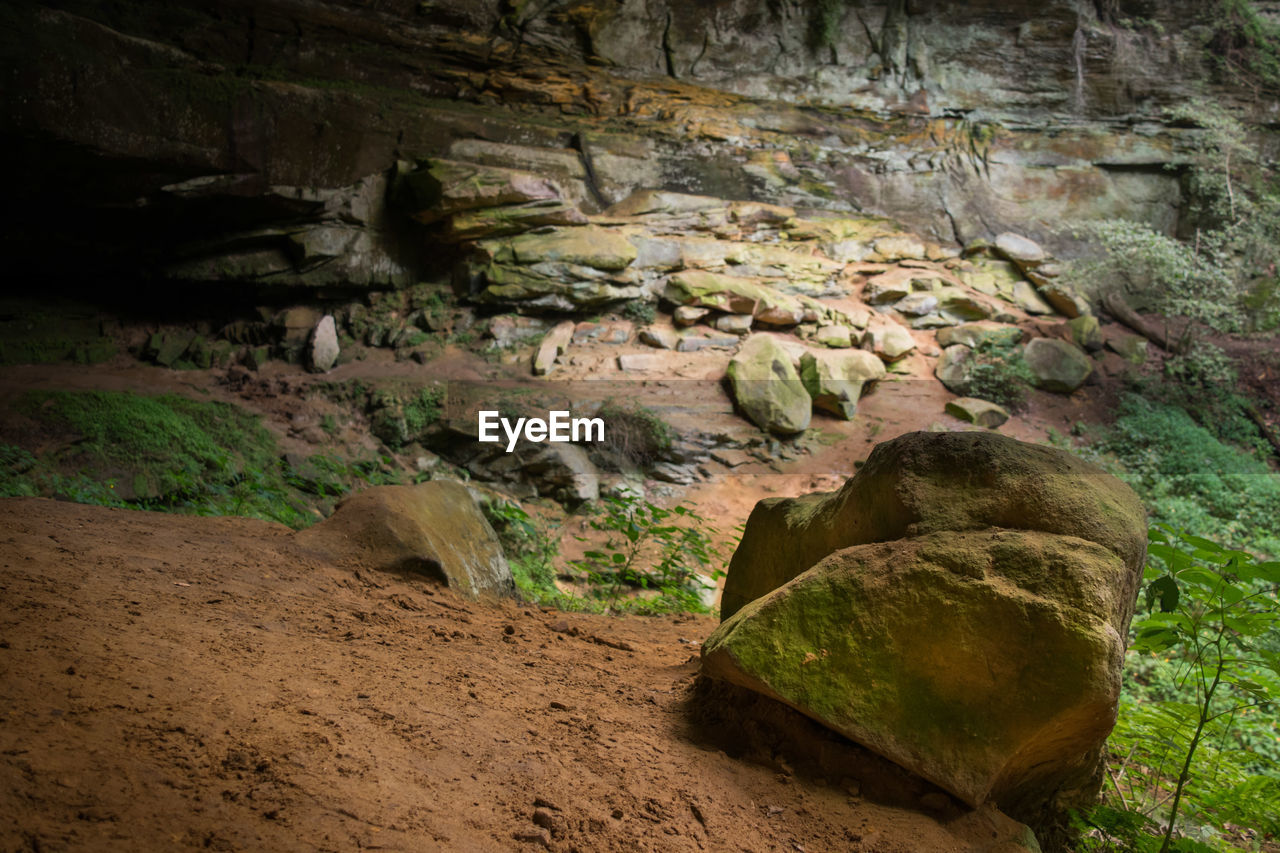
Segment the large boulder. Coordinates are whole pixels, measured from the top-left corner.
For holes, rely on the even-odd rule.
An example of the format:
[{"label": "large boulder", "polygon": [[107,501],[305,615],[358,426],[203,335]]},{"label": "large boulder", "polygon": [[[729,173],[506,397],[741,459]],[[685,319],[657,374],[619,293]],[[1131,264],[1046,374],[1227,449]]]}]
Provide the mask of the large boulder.
[{"label": "large boulder", "polygon": [[965,344],[955,343],[945,347],[935,369],[935,375],[951,393],[966,394],[976,363],[973,357],[973,349]]},{"label": "large boulder", "polygon": [[1066,452],[989,433],[974,432],[946,433],[914,432],[876,446],[861,469],[839,490],[793,498],[768,498],[756,504],[729,567],[720,609],[726,619],[747,603],[779,587],[836,550],[853,545],[892,540],[943,530],[977,530],[993,527],[1068,535],[1095,542],[1116,553],[1135,574],[1125,595],[1132,604],[1146,547],[1146,510],[1129,487],[1101,469]]},{"label": "large boulder", "polygon": [[1092,372],[1093,364],[1087,355],[1075,344],[1057,339],[1037,338],[1028,342],[1024,349],[1024,358],[1033,375],[1033,385],[1044,390],[1062,393],[1072,393],[1084,383]]},{"label": "large boulder", "polygon": [[381,571],[427,574],[441,581],[467,598],[511,595],[515,586],[499,540],[464,485],[453,481],[435,480],[412,486],[378,486],[359,492],[341,501],[330,518],[295,535],[300,545],[340,564]]},{"label": "large boulder", "polygon": [[776,698],[931,781],[974,807],[991,800],[1016,813],[1064,785],[1088,787],[1098,764],[1098,750],[1115,722],[1125,641],[1116,620],[1131,570],[1113,551],[1079,538],[1038,532],[991,530],[934,533],[902,541],[862,545],[839,550],[773,593],[749,604],[715,630],[703,648],[703,673]]},{"label": "large boulder", "polygon": [[794,366],[790,354],[776,339],[768,335],[752,335],[729,363],[727,374],[735,401],[744,414],[760,428],[772,433],[787,435],[801,432],[808,428],[811,417],[811,399]]},{"label": "large boulder", "polygon": [[1070,454],[988,433],[912,433],[877,446],[862,469],[837,492],[757,503],[731,563],[721,604],[724,620],[703,647],[703,673],[776,698],[919,774],[974,806],[993,801],[1016,817],[1034,822],[1091,800],[1098,788],[1102,744],[1115,721],[1124,648],[1146,551],[1145,511],[1134,493],[1119,480]]},{"label": "large boulder", "polygon": [[847,420],[852,418],[865,383],[885,378],[886,372],[883,362],[872,353],[861,350],[839,352],[807,351],[800,358],[800,376],[806,390],[812,399],[814,407]]}]

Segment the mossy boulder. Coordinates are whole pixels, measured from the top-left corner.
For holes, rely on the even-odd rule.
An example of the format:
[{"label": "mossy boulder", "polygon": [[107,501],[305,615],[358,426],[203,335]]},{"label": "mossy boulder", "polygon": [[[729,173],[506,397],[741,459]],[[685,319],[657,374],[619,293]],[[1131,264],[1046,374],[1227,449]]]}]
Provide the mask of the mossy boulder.
[{"label": "mossy boulder", "polygon": [[951,393],[965,394],[976,364],[973,356],[973,350],[970,346],[960,343],[955,343],[945,348],[935,368],[935,375]]},{"label": "mossy boulder", "polygon": [[727,619],[751,601],[786,583],[838,548],[947,530],[963,531],[995,527],[1072,536],[1094,542],[1117,554],[1132,573],[1121,599],[1129,603],[1121,622],[1127,624],[1146,552],[1146,512],[1131,488],[1101,469],[1063,451],[984,432],[938,433],[914,432],[876,446],[859,472],[837,491],[792,498],[771,498],[759,502],[751,513],[740,544],[731,561],[722,598],[721,615]]},{"label": "mossy boulder", "polygon": [[809,426],[811,415],[811,399],[788,353],[779,342],[769,335],[753,335],[746,340],[741,349],[730,362],[727,373],[734,399],[747,418],[765,431],[784,435],[802,432]]},{"label": "mossy boulder", "polygon": [[559,199],[562,194],[554,184],[534,174],[517,170],[438,159],[419,164],[399,163],[390,194],[395,205],[419,222],[430,223],[450,214],[483,208]]},{"label": "mossy boulder", "polygon": [[593,226],[559,228],[522,234],[508,239],[483,242],[480,248],[493,256],[496,261],[529,265],[547,262],[573,264],[605,271],[623,270],[636,259],[637,250],[621,231]]},{"label": "mossy boulder", "polygon": [[702,672],[784,702],[946,789],[973,807],[990,801],[1022,821],[1047,822],[1095,801],[1101,778],[1101,752],[1118,706],[1124,648],[1146,552],[1145,510],[1131,489],[1100,469],[1067,453],[990,433],[912,433],[877,446],[861,470],[837,492],[757,503],[731,563],[722,600],[723,622],[703,646]]},{"label": "mossy boulder", "polygon": [[992,429],[997,428],[1009,420],[1010,415],[1007,410],[995,403],[983,399],[968,397],[962,397],[949,401],[945,404],[945,412],[961,420],[980,426]]},{"label": "mossy boulder", "polygon": [[342,501],[330,518],[297,534],[297,541],[304,547],[336,563],[374,570],[433,576],[467,598],[510,596],[515,586],[499,540],[463,484],[451,481],[437,480],[411,486],[378,486],[355,494]]},{"label": "mossy boulder", "polygon": [[800,376],[815,408],[847,420],[852,418],[866,383],[884,378],[886,371],[883,363],[872,353],[860,350],[842,352],[808,351],[800,358]]},{"label": "mossy boulder", "polygon": [[1088,379],[1093,369],[1092,361],[1079,347],[1072,343],[1058,339],[1036,338],[1026,343],[1023,356],[1033,375],[1033,383],[1036,387],[1049,391],[1068,394],[1074,392]]},{"label": "mossy boulder", "polygon": [[940,346],[947,347],[956,344],[962,344],[972,348],[986,347],[1011,347],[1020,342],[1024,332],[1016,326],[984,321],[967,323],[939,330],[937,334],[937,341]]},{"label": "mossy boulder", "polygon": [[668,280],[663,293],[663,298],[678,306],[692,306],[713,309],[727,313],[749,315],[763,323],[779,326],[799,324],[806,316],[806,306],[796,297],[781,293],[753,278],[726,275],[698,270],[691,270],[673,274]]},{"label": "mossy boulder", "polygon": [[1025,812],[1058,792],[1089,790],[1098,764],[1100,749],[1116,718],[1124,643],[1113,616],[1126,608],[1131,570],[1112,550],[1078,538],[1040,532],[991,530],[934,533],[901,541],[854,546],[836,551],[786,585],[740,609],[711,635],[703,649],[703,673],[776,698],[933,782],[974,807],[992,800],[1011,812]]}]

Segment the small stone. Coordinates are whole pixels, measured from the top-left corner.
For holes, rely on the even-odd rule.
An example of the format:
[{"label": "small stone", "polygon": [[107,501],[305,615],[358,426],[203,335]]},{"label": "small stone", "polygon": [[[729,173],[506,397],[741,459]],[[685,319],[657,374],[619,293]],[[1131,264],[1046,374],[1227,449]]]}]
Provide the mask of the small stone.
[{"label": "small stone", "polygon": [[673,317],[674,321],[677,326],[686,327],[691,326],[699,322],[710,313],[710,309],[694,306],[678,306],[673,313]]},{"label": "small stone", "polygon": [[1098,319],[1092,315],[1082,315],[1068,321],[1067,325],[1072,341],[1082,348],[1089,352],[1097,352],[1103,348],[1104,343],[1100,325]]},{"label": "small stone", "polygon": [[540,828],[516,831],[513,835],[514,840],[525,843],[536,843],[540,844],[547,849],[551,849],[551,838],[546,829]]},{"label": "small stone", "polygon": [[554,835],[556,832],[560,818],[549,810],[544,808],[537,808],[532,817],[532,821],[535,825],[546,829]]},{"label": "small stone", "polygon": [[750,333],[754,317],[749,314],[724,314],[716,317],[713,323],[714,328],[720,331],[738,335],[744,335]]},{"label": "small stone", "polygon": [[875,333],[875,350],[887,362],[897,361],[915,348],[916,344],[914,339],[906,329],[893,323]]},{"label": "small stone", "polygon": [[660,349],[673,350],[678,347],[681,337],[674,329],[664,326],[648,326],[641,330],[639,337],[642,342],[650,346]]},{"label": "small stone", "polygon": [[930,314],[938,308],[939,302],[937,296],[927,292],[918,292],[910,295],[894,303],[894,309],[907,316],[922,316]]},{"label": "small stone", "polygon": [[544,338],[534,359],[532,372],[536,375],[546,375],[553,370],[557,358],[566,351],[574,335],[576,325],[571,321],[566,321],[557,325]]},{"label": "small stone", "polygon": [[678,352],[694,352],[709,348],[720,348],[731,349],[739,344],[739,338],[735,336],[683,336],[677,347]]},{"label": "small stone", "polygon": [[309,366],[312,371],[322,373],[332,369],[338,359],[340,351],[335,322],[333,315],[325,315],[316,325],[312,333],[308,357]]},{"label": "small stone", "polygon": [[852,334],[850,329],[843,325],[820,326],[814,337],[816,343],[833,348],[847,348],[852,346]]},{"label": "small stone", "polygon": [[1104,336],[1106,347],[1119,355],[1127,361],[1136,365],[1141,365],[1145,363],[1147,356],[1148,341],[1140,336],[1116,330],[1114,326],[1109,328]]},{"label": "small stone", "polygon": [[1026,281],[1019,281],[1014,284],[1013,293],[1013,300],[1016,305],[1028,314],[1039,315],[1054,314],[1054,309],[1044,300],[1030,283]]},{"label": "small stone", "polygon": [[1071,319],[1092,314],[1092,309],[1087,299],[1079,295],[1074,289],[1056,282],[1047,282],[1039,286],[1039,295],[1058,313]]},{"label": "small stone", "polygon": [[618,357],[618,364],[620,369],[625,372],[647,372],[660,371],[672,366],[672,362],[662,354],[640,354],[625,354]]},{"label": "small stone", "polygon": [[875,252],[885,261],[897,261],[907,259],[926,259],[927,252],[923,241],[913,235],[902,235],[881,238],[874,243]]},{"label": "small stone", "polygon": [[868,280],[863,291],[863,299],[870,304],[879,304],[894,303],[912,293],[912,286],[909,280],[900,275],[892,273],[886,273]]},{"label": "small stone", "polygon": [[995,245],[998,252],[1009,260],[1014,262],[1020,266],[1035,267],[1045,262],[1050,257],[1039,244],[1029,238],[1010,232],[1006,232],[997,236]]}]

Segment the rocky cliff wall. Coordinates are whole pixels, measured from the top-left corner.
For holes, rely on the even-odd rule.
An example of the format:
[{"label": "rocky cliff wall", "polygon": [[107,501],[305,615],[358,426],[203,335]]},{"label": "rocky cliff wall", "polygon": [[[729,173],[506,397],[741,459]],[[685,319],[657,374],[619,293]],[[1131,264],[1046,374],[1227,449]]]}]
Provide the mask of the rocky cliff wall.
[{"label": "rocky cliff wall", "polygon": [[385,176],[396,161],[436,157],[524,169],[553,179],[587,212],[596,212],[639,189],[656,188],[814,209],[884,213],[938,240],[966,242],[1012,228],[1064,249],[1064,222],[1121,215],[1176,229],[1182,200],[1178,168],[1195,130],[1166,123],[1163,109],[1199,96],[1235,104],[1260,128],[1275,126],[1276,98],[1214,84],[1206,63],[1204,5],[1196,2],[1000,2],[728,0],[691,4],[651,0],[440,0],[425,2],[100,3],[74,2],[12,5],[0,23],[3,132],[19,152],[5,225],[6,251],[43,272],[70,276],[146,270],[164,280],[339,288],[394,287],[436,273],[447,258],[381,204]]}]

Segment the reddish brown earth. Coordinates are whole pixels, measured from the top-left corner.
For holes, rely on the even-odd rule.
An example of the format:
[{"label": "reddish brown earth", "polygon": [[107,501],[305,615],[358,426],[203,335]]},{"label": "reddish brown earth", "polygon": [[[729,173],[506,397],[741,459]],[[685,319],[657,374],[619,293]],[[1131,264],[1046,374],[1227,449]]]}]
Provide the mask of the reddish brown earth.
[{"label": "reddish brown earth", "polygon": [[[767,700],[710,692],[696,684],[697,649],[716,624],[712,617],[604,617],[549,612],[512,602],[469,604],[423,580],[335,569],[297,547],[285,528],[248,520],[181,517],[8,498],[0,510],[0,850],[146,850],[191,847],[230,850],[666,850],[949,851],[1008,849],[1021,828],[994,811],[970,812],[927,785]],[[107,365],[7,367],[0,375],[0,408],[28,389],[164,391],[236,403],[262,415],[286,452],[353,454],[374,449],[360,416],[315,391],[315,383],[392,376],[473,379],[527,372],[528,348],[497,364],[456,349],[426,367],[376,351],[318,378],[277,362],[230,383],[225,371],[169,371],[121,356]],[[798,458],[729,468],[708,462],[709,480],[658,499],[691,501],[729,537],[759,498],[835,488],[877,442],[914,429],[965,427],[941,411],[950,395],[931,377],[933,358],[916,353],[907,375],[880,382],[851,423],[817,416]],[[1001,432],[1033,441],[1106,413],[1107,388],[1088,386],[1069,399],[1040,393]],[[615,378],[616,346],[576,346],[558,379]],[[751,432],[720,391],[699,424]],[[728,353],[681,354],[685,379],[718,374]],[[694,383],[668,389],[659,381],[643,385],[660,399]],[[326,414],[342,425],[335,437],[316,428]],[[573,518],[560,532],[568,543],[581,521]]]},{"label": "reddish brown earth", "polygon": [[333,569],[300,549],[286,528],[250,520],[178,517],[31,499],[0,499],[0,850],[512,850],[960,851],[1008,849],[1019,828],[996,813],[972,811],[780,708],[742,715],[694,687],[698,646],[715,624],[713,618],[615,618],[546,612],[514,603],[470,604],[422,580]]}]

